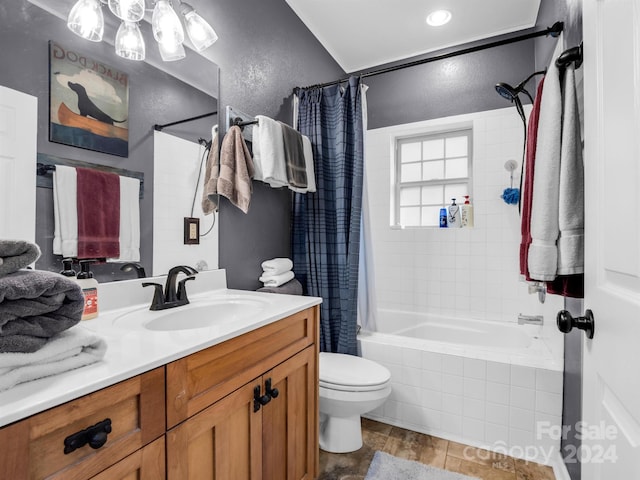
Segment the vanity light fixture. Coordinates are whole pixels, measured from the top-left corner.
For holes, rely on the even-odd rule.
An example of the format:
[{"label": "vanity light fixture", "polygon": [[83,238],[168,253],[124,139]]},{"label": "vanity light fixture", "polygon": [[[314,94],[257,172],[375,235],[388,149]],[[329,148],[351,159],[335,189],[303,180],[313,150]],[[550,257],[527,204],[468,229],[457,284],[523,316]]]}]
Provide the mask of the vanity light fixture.
[{"label": "vanity light fixture", "polygon": [[427,16],[426,21],[430,26],[438,27],[443,25],[447,23],[451,20],[452,16],[451,12],[447,10],[437,10],[432,12]]},{"label": "vanity light fixture", "polygon": [[[144,0],[78,0],[72,8],[67,19],[68,28],[81,37],[99,43],[103,37],[104,28],[103,5],[108,4],[110,11],[122,21],[115,38],[116,54],[129,60],[145,60],[146,46],[137,22],[143,19],[146,10]],[[185,57],[186,53],[183,45],[185,28],[195,49],[200,52],[212,45],[219,38],[212,27],[198,14],[192,6],[179,0],[179,9],[184,22],[184,29],[179,16],[173,8],[170,0],[156,0],[151,19],[152,30],[163,61],[174,61]]]}]

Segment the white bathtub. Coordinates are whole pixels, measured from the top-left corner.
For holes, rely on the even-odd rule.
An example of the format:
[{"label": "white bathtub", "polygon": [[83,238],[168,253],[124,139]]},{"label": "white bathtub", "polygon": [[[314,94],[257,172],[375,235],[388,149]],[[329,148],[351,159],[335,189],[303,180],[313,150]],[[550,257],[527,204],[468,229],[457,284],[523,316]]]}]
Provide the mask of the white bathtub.
[{"label": "white bathtub", "polygon": [[447,318],[407,312],[383,310],[378,313],[378,332],[362,331],[358,337],[361,355],[384,365],[391,371],[393,393],[384,405],[366,416],[380,421],[464,443],[507,453],[513,456],[551,464],[559,453],[559,440],[548,435],[551,429],[561,425],[562,401],[562,363],[554,358],[541,337],[541,327],[510,322],[494,322],[470,319]]}]

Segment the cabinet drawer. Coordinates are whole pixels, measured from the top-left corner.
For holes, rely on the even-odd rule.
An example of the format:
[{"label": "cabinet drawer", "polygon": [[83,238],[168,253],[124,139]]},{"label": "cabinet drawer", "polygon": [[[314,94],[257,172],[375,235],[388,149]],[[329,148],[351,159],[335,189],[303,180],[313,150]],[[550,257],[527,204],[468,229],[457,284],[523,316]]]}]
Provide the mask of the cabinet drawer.
[{"label": "cabinet drawer", "polygon": [[166,478],[165,461],[165,438],[164,436],[130,455],[96,476],[91,480],[163,480]]},{"label": "cabinet drawer", "polygon": [[316,306],[288,317],[174,362],[167,365],[167,427],[170,428],[212,404],[308,346],[316,342],[319,310]]},{"label": "cabinet drawer", "polygon": [[[54,479],[77,480],[90,478],[163,434],[165,430],[164,383],[164,367],[162,367],[30,417],[0,430],[0,462],[7,477],[13,480]],[[93,426],[106,419],[111,419],[111,430],[103,446],[94,450],[87,444],[65,455],[65,439],[71,435]],[[5,470],[4,465],[8,465],[9,473]]]}]

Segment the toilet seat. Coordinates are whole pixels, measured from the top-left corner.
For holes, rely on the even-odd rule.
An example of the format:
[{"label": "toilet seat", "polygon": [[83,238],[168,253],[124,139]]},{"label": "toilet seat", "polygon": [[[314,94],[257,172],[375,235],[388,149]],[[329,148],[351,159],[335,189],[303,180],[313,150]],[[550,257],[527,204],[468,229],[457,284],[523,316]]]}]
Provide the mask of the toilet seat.
[{"label": "toilet seat", "polygon": [[388,369],[379,364],[364,358],[351,355],[321,352],[319,359],[319,386],[325,388],[332,390],[347,391],[374,391],[384,389],[390,381],[391,375]]}]

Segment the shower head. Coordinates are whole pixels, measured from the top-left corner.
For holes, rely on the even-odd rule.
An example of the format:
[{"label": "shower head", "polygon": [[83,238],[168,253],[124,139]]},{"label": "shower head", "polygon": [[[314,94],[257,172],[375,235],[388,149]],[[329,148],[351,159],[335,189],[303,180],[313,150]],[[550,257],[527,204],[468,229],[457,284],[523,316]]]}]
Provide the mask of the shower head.
[{"label": "shower head", "polygon": [[497,83],[495,86],[496,92],[504,98],[513,102],[517,99],[519,94],[522,93],[526,94],[529,99],[533,104],[533,100],[530,94],[524,87],[524,85],[529,78],[522,82],[515,87],[503,82]]},{"label": "shower head", "polygon": [[525,85],[533,76],[546,73],[546,69],[542,71],[534,72],[521,82],[515,87],[503,82],[497,83],[495,86],[497,93],[504,98],[513,102],[517,99],[519,94],[522,93],[526,94],[529,99],[533,104],[533,99],[529,92],[524,88]]},{"label": "shower head", "polygon": [[508,100],[513,101],[517,97],[518,93],[515,88],[508,84],[503,82],[500,82],[495,85],[496,90],[499,95]]}]

